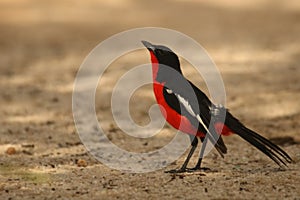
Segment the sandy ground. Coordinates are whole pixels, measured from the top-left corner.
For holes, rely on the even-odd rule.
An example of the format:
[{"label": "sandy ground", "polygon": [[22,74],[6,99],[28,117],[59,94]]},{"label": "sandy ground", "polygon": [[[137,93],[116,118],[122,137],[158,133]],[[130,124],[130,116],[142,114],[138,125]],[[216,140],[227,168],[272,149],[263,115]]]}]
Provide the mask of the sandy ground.
[{"label": "sandy ground", "polygon": [[[296,1],[252,1],[241,3],[237,1],[198,1],[119,1],[75,1],[1,0],[0,5],[0,135],[0,199],[149,199],[286,199],[300,199],[300,138],[299,134],[300,106],[299,102],[300,96],[300,4]],[[174,175],[164,173],[164,170],[179,167],[183,162],[185,155],[176,162],[164,169],[144,174],[126,173],[111,169],[100,163],[89,154],[81,143],[74,126],[71,107],[73,82],[79,67],[86,55],[100,42],[111,35],[132,28],[145,26],[158,26],[175,29],[192,37],[204,46],[216,63],[224,80],[227,94],[227,105],[233,113],[249,126],[272,140],[288,152],[295,161],[287,170],[278,170],[277,166],[264,155],[236,136],[225,138],[229,152],[223,160],[214,151],[206,157],[203,164],[213,171]],[[110,92],[99,90],[95,99],[101,98],[101,103],[96,100],[96,111],[103,123],[107,124],[109,138],[123,148],[138,152],[160,148],[174,136],[174,130],[167,125],[160,134],[148,140],[134,139],[125,136],[112,122],[109,99],[101,96]],[[133,119],[142,124],[149,121],[147,109],[155,102],[150,87],[145,87],[138,91],[133,100]],[[145,49],[139,53],[138,59],[132,54],[119,59],[106,74],[110,77],[107,88],[113,87],[114,80],[132,66],[150,61]],[[183,72],[197,85],[205,89],[204,81],[187,68]],[[15,147],[16,153],[9,156],[5,151],[10,147]],[[77,167],[78,159],[86,163],[87,167]],[[138,101],[146,102],[139,106]]]}]

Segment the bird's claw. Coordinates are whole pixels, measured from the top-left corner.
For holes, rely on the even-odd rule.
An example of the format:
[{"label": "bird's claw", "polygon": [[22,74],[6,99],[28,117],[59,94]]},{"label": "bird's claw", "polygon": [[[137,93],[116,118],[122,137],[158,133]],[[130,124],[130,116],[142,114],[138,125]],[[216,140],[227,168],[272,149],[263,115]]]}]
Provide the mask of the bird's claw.
[{"label": "bird's claw", "polygon": [[188,168],[186,169],[190,172],[198,171],[205,172],[211,171],[211,169],[210,168],[204,167],[198,168],[200,167],[196,167],[192,168]]},{"label": "bird's claw", "polygon": [[187,172],[187,168],[181,168],[179,169],[174,169],[166,171],[164,172],[167,173],[173,173],[171,174],[176,173],[182,173]]},{"label": "bird's claw", "polygon": [[165,171],[165,173],[191,173],[197,171],[198,171],[204,172],[211,171],[211,169],[206,167],[197,168],[195,167],[193,168],[184,168],[176,169]]}]

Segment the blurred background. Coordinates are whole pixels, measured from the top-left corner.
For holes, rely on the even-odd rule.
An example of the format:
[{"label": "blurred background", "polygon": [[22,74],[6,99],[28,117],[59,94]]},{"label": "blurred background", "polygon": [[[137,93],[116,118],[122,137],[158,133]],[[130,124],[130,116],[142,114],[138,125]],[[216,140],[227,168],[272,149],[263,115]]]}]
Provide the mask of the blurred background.
[{"label": "blurred background", "polygon": [[[89,52],[99,43],[112,35],[132,28],[152,26],[174,29],[192,37],[206,49],[220,70],[226,89],[228,106],[243,122],[284,147],[295,159],[299,159],[299,145],[300,137],[298,133],[300,116],[300,67],[300,3],[296,0],[285,1],[273,0],[232,1],[220,0],[166,0],[162,1],[114,0],[109,1],[99,0],[80,1],[76,0],[51,1],[29,0],[0,0],[0,157],[0,197],[13,197],[22,194],[29,198],[37,194],[44,194],[51,190],[50,199],[60,196],[91,197],[92,193],[107,197],[140,198],[146,193],[154,198],[162,194],[172,194],[178,197],[185,197],[185,192],[167,185],[165,191],[158,185],[147,185],[149,176],[159,183],[164,183],[170,178],[161,171],[145,177],[126,175],[121,181],[117,178],[121,172],[111,170],[100,164],[87,154],[77,135],[72,118],[71,101],[74,78],[79,67]],[[263,192],[271,189],[267,187],[255,188],[254,176],[240,175],[241,171],[230,172],[240,160],[249,164],[242,167],[248,170],[266,163],[274,167],[262,154],[256,155],[256,151],[236,138],[226,138],[230,151],[226,161],[220,159],[216,162],[213,156],[206,161],[210,166],[220,169],[228,176],[244,176],[249,183],[248,190],[257,195],[264,193],[265,197],[276,195],[291,197],[299,196],[299,176],[292,171],[287,175],[293,178],[290,184],[284,182],[283,175],[273,174],[271,179],[259,176],[262,186],[274,181],[286,186],[271,188],[273,194]],[[96,104],[96,111],[108,114],[105,118],[113,141],[124,147],[130,145],[137,151],[160,148],[169,139],[151,140],[147,143],[136,141],[128,142],[111,122],[109,115],[109,100],[105,103]],[[233,184],[238,190],[232,193],[224,188],[214,187],[215,193],[208,197],[223,197],[221,191],[228,195],[247,195],[247,191],[240,191],[235,179],[226,180],[212,174],[213,178]],[[190,70],[183,71],[198,86],[205,87],[203,81]],[[128,67],[137,62],[132,54],[117,63]],[[155,103],[149,86],[146,100],[142,92],[138,96],[148,105]],[[136,119],[149,120],[144,107],[137,107]],[[149,62],[149,56],[145,49],[138,57],[138,62]],[[88,163],[89,168],[85,171],[78,169],[78,160]],[[74,188],[65,180],[66,175],[70,180],[79,182],[79,187]],[[99,176],[96,183],[84,182],[93,179],[92,176]],[[117,67],[111,69],[110,74],[119,74]],[[170,135],[174,131],[169,126],[164,131]],[[7,151],[10,146],[17,151],[11,155]],[[175,178],[175,185],[186,184]],[[239,149],[250,149],[239,155]],[[157,191],[149,194],[145,189]],[[188,177],[192,182],[198,177]],[[112,176],[113,185],[107,178]],[[250,157],[256,161],[248,163]],[[36,184],[44,185],[37,189]],[[202,187],[204,183],[196,182]],[[108,185],[115,190],[107,189]]]}]

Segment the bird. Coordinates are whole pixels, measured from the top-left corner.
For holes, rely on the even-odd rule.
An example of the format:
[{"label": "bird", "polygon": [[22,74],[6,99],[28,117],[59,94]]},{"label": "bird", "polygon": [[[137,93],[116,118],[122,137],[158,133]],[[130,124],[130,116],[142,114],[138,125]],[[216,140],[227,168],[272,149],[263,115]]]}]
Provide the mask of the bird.
[{"label": "bird", "polygon": [[[152,67],[153,89],[156,100],[163,116],[170,125],[182,132],[190,135],[191,148],[182,166],[178,169],[173,169],[165,172],[173,173],[193,172],[199,170],[206,170],[210,168],[201,167],[202,160],[207,143],[211,142],[222,158],[227,152],[227,148],[221,136],[228,136],[234,134],[239,136],[255,147],[275,162],[281,168],[286,167],[288,163],[292,163],[292,158],[282,149],[272,142],[256,132],[248,128],[228,111],[228,109],[221,105],[216,105],[210,101],[204,92],[203,92],[190,81],[183,76],[178,56],[169,48],[163,45],[156,45],[142,39],[142,44],[146,47],[150,54]],[[202,145],[197,163],[193,168],[188,168],[188,164],[198,145],[198,138],[202,141]]]}]

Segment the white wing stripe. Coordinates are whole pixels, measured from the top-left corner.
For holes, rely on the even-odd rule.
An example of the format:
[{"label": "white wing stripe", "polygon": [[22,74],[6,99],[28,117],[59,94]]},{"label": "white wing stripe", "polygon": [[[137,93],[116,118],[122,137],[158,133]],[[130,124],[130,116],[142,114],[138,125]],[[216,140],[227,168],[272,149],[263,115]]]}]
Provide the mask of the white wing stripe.
[{"label": "white wing stripe", "polygon": [[166,90],[168,94],[172,94],[174,92],[170,89],[166,89]]},{"label": "white wing stripe", "polygon": [[197,119],[200,123],[205,129],[207,133],[210,133],[208,129],[199,115],[196,116]]},{"label": "white wing stripe", "polygon": [[196,115],[193,110],[191,106],[187,100],[186,100],[178,94],[175,94],[179,101],[185,108],[193,117],[196,117]]},{"label": "white wing stripe", "polygon": [[217,141],[214,138],[205,124],[201,118],[199,114],[196,115],[188,101],[182,97],[178,94],[174,93],[178,99],[179,101],[185,108],[193,117],[196,117],[199,122],[204,128],[206,131],[208,135],[208,137],[214,145]]}]

